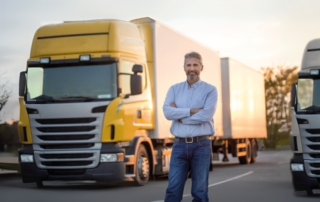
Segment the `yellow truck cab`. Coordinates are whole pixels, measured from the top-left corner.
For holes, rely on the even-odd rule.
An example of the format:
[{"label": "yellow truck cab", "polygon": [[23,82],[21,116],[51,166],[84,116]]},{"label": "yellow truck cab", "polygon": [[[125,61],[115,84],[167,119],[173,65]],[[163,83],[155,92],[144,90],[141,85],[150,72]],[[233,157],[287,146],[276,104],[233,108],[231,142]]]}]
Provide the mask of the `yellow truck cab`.
[{"label": "yellow truck cab", "polygon": [[[116,20],[99,20],[94,21],[66,22],[62,24],[44,26],[38,29],[34,37],[31,50],[30,58],[27,62],[27,71],[20,74],[20,113],[19,132],[20,140],[24,146],[20,153],[21,171],[23,182],[37,182],[40,187],[43,180],[74,180],[123,181],[126,176],[135,177],[139,185],[147,181],[149,177],[149,172],[154,173],[153,149],[151,139],[147,137],[146,130],[155,128],[152,112],[152,88],[147,68],[152,68],[152,64],[148,64],[145,44],[137,24]],[[137,170],[134,166],[138,162],[140,166],[139,175]]]}]

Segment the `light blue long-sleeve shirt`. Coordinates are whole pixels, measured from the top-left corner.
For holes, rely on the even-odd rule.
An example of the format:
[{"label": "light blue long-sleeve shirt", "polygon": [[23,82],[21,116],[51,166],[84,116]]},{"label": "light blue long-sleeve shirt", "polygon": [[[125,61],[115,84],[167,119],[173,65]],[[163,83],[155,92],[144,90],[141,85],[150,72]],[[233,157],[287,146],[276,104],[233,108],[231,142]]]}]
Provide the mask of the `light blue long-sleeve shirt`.
[{"label": "light blue long-sleeve shirt", "polygon": [[[215,112],[218,98],[217,91],[216,87],[203,81],[199,79],[200,80],[190,86],[187,81],[176,84],[170,87],[165,100],[163,107],[164,115],[168,120],[172,120],[172,124],[170,130],[173,135],[177,137],[191,137],[207,135],[215,135],[213,116]],[[192,115],[190,113],[190,108],[204,108],[198,112]],[[174,102],[177,108],[171,107],[169,103]],[[182,118],[182,123],[178,120]]]}]

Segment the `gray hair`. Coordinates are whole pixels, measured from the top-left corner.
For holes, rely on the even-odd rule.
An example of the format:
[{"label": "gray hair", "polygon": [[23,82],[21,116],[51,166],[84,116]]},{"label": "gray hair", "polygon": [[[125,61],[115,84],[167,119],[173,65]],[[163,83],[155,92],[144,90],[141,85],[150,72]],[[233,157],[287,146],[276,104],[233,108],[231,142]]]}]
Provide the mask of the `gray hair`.
[{"label": "gray hair", "polygon": [[185,54],[184,66],[186,63],[186,59],[190,58],[194,58],[199,59],[199,62],[201,66],[202,64],[202,59],[201,55],[197,52],[192,52]]}]

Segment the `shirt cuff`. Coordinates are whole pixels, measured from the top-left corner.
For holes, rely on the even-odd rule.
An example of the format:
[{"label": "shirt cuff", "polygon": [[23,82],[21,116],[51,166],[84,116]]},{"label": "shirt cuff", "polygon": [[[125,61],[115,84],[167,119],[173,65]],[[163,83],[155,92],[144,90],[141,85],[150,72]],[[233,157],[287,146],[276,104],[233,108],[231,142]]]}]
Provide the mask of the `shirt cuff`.
[{"label": "shirt cuff", "polygon": [[187,108],[185,114],[186,116],[184,117],[190,117],[190,109]]}]

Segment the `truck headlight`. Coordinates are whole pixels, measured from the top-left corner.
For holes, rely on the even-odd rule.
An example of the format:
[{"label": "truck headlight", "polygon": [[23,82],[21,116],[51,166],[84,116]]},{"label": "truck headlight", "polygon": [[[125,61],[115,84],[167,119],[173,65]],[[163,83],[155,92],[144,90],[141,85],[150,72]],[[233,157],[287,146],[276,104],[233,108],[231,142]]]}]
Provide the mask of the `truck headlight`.
[{"label": "truck headlight", "polygon": [[100,162],[112,162],[123,161],[124,157],[123,159],[123,153],[120,153],[116,154],[101,154]]},{"label": "truck headlight", "polygon": [[19,157],[21,158],[21,162],[30,162],[28,163],[34,162],[34,160],[33,155],[25,154],[23,154]]},{"label": "truck headlight", "polygon": [[305,165],[301,164],[293,163],[295,164],[291,164],[291,170],[294,171],[304,171],[304,166]]}]

